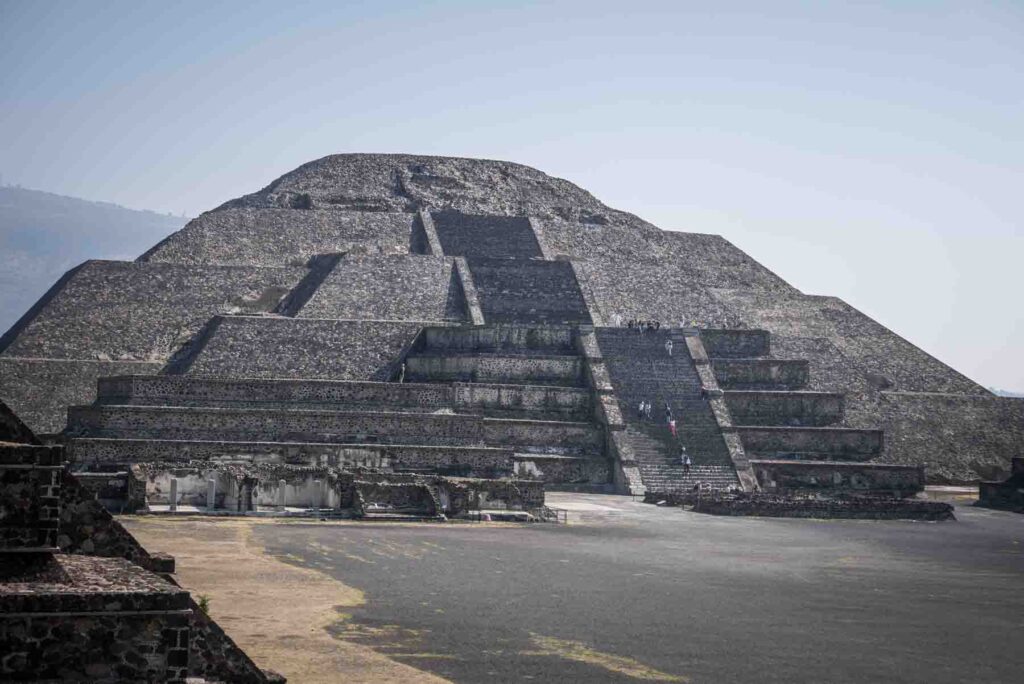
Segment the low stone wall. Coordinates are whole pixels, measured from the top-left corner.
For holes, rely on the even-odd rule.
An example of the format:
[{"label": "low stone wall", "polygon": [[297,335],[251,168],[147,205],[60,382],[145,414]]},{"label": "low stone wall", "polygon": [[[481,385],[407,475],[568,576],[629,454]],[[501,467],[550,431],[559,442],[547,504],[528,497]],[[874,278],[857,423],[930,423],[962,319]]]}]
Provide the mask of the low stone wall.
[{"label": "low stone wall", "polygon": [[324,405],[333,404],[379,404],[436,408],[451,406],[452,400],[452,387],[434,384],[318,380],[312,379],[248,379],[161,375],[157,376],[125,376],[102,378],[98,381],[97,401],[102,404],[133,405],[241,405],[257,407],[262,403],[297,404],[294,409],[306,404]]},{"label": "low stone wall", "polygon": [[724,397],[735,424],[749,426],[757,425],[774,426],[805,426],[818,427],[832,425],[842,421],[844,412],[844,396],[837,393],[805,392],[752,391],[731,391],[725,392]]},{"label": "low stone wall", "polygon": [[591,393],[587,389],[550,386],[511,385],[479,383],[456,383],[452,386],[454,407],[459,410],[490,412],[531,413],[581,418],[590,418],[593,412]]},{"label": "low stone wall", "polygon": [[979,498],[977,505],[987,507],[1020,512],[1024,512],[1024,457],[1015,457],[1012,461],[1012,471],[1010,476],[1007,480],[1000,482],[980,482],[979,487]]},{"label": "low stone wall", "polygon": [[75,472],[76,479],[85,493],[109,510],[119,511],[129,500],[129,493],[130,473],[126,470],[111,472]]},{"label": "low stone wall", "polygon": [[503,477],[511,474],[512,450],[501,448],[411,445],[310,443],[298,442],[244,442],[113,439],[73,439],[67,448],[76,468],[100,470],[140,462],[186,463],[196,461],[253,464],[274,464],[330,467],[345,470],[368,468],[384,471],[419,470],[435,470],[442,473],[472,477]]},{"label": "low stone wall", "polygon": [[477,382],[490,383],[583,386],[582,361],[575,356],[534,356],[474,355],[470,356],[408,356],[407,361],[406,379],[412,382]]},{"label": "low stone wall", "polygon": [[425,349],[433,353],[499,353],[503,351],[534,351],[544,353],[560,352],[568,354],[575,354],[575,329],[571,326],[546,325],[540,326],[505,324],[469,328],[447,328],[429,327],[425,329]]},{"label": "low stone wall", "polygon": [[455,516],[471,511],[491,509],[514,510],[528,510],[543,507],[545,502],[543,482],[517,479],[491,480],[476,480],[445,478],[438,490],[440,500],[449,514]]},{"label": "low stone wall", "polygon": [[558,414],[586,417],[592,412],[590,393],[583,388],[475,383],[413,383],[279,379],[235,379],[161,375],[157,376],[122,376],[99,379],[97,403],[107,405],[129,405],[279,408],[318,410],[365,410],[369,407],[396,409],[436,410],[443,408],[469,412]]},{"label": "low stone wall", "polygon": [[385,443],[414,441],[423,444],[483,444],[483,418],[463,415],[337,411],[300,411],[212,408],[96,406],[69,408],[69,433],[81,436],[230,441],[267,441],[345,443],[365,441],[369,438]]},{"label": "low stone wall", "polygon": [[693,511],[715,515],[736,516],[802,518],[942,521],[955,520],[952,505],[940,502],[908,499],[871,497],[795,498],[761,494],[737,495],[703,496],[693,504]]},{"label": "low stone wall", "polygon": [[414,442],[425,445],[478,446],[485,445],[531,447],[551,453],[602,453],[603,431],[599,426],[589,423],[505,419],[449,414],[240,410],[211,408],[98,406],[94,407],[75,407],[70,412],[72,434],[86,437],[179,440],[315,442],[340,444],[366,442],[400,444]]},{"label": "low stone wall", "polygon": [[57,544],[60,503],[60,479],[63,468],[61,461],[61,448],[32,445],[0,443],[0,553],[11,549],[41,551],[54,550]]},{"label": "low stone wall", "polygon": [[819,458],[824,455],[831,459],[861,461],[868,460],[878,455],[882,451],[883,433],[878,430],[865,430],[841,428],[771,427],[764,426],[745,426],[733,428],[742,440],[748,455],[782,458]]},{"label": "low stone wall", "polygon": [[603,454],[604,432],[600,426],[590,423],[575,423],[548,421],[483,419],[483,438],[486,443],[522,447],[534,447],[544,453],[557,454]]},{"label": "low stone wall", "polygon": [[588,458],[523,454],[519,454],[514,457],[514,474],[516,478],[528,480],[539,480],[551,485],[582,484],[591,484],[600,485],[612,483],[613,479],[610,460],[606,458]]},{"label": "low stone wall", "polygon": [[353,511],[359,518],[382,513],[391,514],[395,513],[438,517],[444,508],[427,485],[419,483],[401,483],[354,481],[353,486]]},{"label": "low stone wall", "polygon": [[748,358],[766,356],[770,353],[770,333],[765,330],[733,329],[701,329],[700,336],[708,355],[713,359],[728,358]]},{"label": "low stone wall", "polygon": [[925,484],[925,469],[921,466],[900,466],[896,465],[774,460],[752,460],[752,464],[760,488],[765,492],[788,493],[803,491],[847,491],[876,494],[888,494],[899,497],[908,497],[924,490]]},{"label": "low stone wall", "polygon": [[[410,473],[393,473],[374,471],[342,472],[330,467],[271,464],[222,464],[192,461],[187,463],[148,463],[140,464],[148,479],[150,504],[167,505],[170,477],[178,478],[178,504],[207,508],[206,481],[217,480],[217,509],[243,512],[256,509],[302,508],[332,510],[358,509],[356,494],[359,482],[382,486],[363,490],[365,503],[391,491],[382,485],[413,485],[429,487],[438,502],[437,511],[453,515],[482,507],[521,509],[543,506],[544,500],[544,482],[539,480],[466,478]],[[397,501],[405,500],[407,493],[396,490]]]},{"label": "low stone wall", "polygon": [[799,389],[807,385],[809,374],[809,363],[805,360],[757,359],[715,359],[712,363],[718,384],[724,389],[730,390],[735,389],[792,390]]}]

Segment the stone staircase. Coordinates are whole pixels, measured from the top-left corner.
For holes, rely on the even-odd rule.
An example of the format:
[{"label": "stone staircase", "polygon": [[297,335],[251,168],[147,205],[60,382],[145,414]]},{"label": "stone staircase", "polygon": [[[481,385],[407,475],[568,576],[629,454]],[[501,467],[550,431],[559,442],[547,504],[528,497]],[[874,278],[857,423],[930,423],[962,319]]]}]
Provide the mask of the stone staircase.
[{"label": "stone staircase", "polygon": [[[737,485],[738,481],[725,443],[709,404],[700,397],[700,379],[688,354],[684,338],[680,332],[665,330],[640,334],[627,328],[597,328],[596,336],[626,423],[626,434],[633,449],[644,486],[650,491],[664,492],[689,490],[699,483],[721,488]],[[677,423],[677,439],[672,438],[665,420],[665,405],[669,405]],[[651,401],[653,408],[651,421],[638,418],[637,408],[642,400]],[[680,459],[680,445],[685,445],[693,463],[689,473],[684,472]],[[671,358],[665,351],[665,341],[672,338],[674,346]]]}]

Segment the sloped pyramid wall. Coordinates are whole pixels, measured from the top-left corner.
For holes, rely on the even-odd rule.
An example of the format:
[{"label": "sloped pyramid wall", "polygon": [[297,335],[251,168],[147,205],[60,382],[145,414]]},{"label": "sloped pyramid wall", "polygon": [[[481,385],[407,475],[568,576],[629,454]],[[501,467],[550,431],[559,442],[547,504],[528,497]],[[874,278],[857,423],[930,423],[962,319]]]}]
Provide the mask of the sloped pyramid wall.
[{"label": "sloped pyramid wall", "polygon": [[[71,272],[0,340],[0,395],[37,431],[54,433],[62,426],[64,405],[91,401],[98,375],[174,372],[296,377],[314,368],[314,377],[368,379],[382,376],[417,326],[478,323],[495,292],[478,292],[472,278],[473,260],[513,257],[539,262],[567,261],[585,312],[574,321],[608,326],[615,317],[653,319],[672,324],[695,322],[701,327],[757,327],[771,333],[771,357],[809,359],[811,389],[846,393],[846,421],[849,427],[882,427],[889,436],[880,461],[926,464],[935,481],[963,481],[997,477],[1022,450],[1023,402],[1001,399],[836,298],[803,294],[720,236],[663,231],[635,216],[606,207],[583,189],[528,167],[497,161],[402,155],[334,155],[305,164],[257,192],[235,199],[201,216],[142,256],[136,263],[90,262]],[[302,282],[310,288],[297,311],[280,307]],[[338,255],[335,267],[313,273],[319,255]],[[509,317],[532,315],[513,308]],[[266,318],[231,319],[239,314]],[[485,246],[473,251],[474,237]],[[464,270],[452,260],[466,259]]]}]

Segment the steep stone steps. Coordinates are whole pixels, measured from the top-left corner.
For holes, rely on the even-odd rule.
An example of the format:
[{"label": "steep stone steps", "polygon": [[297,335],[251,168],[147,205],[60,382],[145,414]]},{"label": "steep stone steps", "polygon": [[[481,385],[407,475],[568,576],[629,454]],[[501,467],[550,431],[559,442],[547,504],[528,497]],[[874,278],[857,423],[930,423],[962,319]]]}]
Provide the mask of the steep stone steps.
[{"label": "steep stone steps", "polygon": [[[700,379],[687,350],[684,337],[677,331],[665,330],[641,333],[627,328],[598,328],[595,333],[627,426],[626,434],[637,461],[643,483],[649,491],[677,491],[691,489],[699,482],[715,487],[729,487],[738,483],[726,445],[709,404],[700,397]],[[677,438],[672,438],[667,425],[665,410],[667,404],[677,422]],[[693,464],[689,473],[684,472],[680,459],[680,445],[685,445]],[[638,407],[641,401],[650,401],[653,407],[650,421],[638,415]],[[672,356],[668,354],[664,343],[671,338],[673,344]]]}]

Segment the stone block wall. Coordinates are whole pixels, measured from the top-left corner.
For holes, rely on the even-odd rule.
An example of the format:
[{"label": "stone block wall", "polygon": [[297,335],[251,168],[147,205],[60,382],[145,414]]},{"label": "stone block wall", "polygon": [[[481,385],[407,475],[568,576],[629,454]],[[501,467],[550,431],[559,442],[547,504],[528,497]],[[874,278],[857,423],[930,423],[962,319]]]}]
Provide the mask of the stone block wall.
[{"label": "stone block wall", "polygon": [[530,413],[560,416],[569,419],[585,420],[591,417],[594,410],[590,391],[586,389],[550,386],[496,385],[481,383],[454,383],[452,387],[453,403],[457,410],[481,411],[486,414],[501,413]]},{"label": "stone block wall", "polygon": [[117,405],[239,406],[286,405],[295,408],[336,405],[385,405],[393,407],[416,407],[434,409],[451,406],[454,402],[452,386],[408,383],[315,380],[311,379],[262,379],[159,375],[155,376],[119,376],[99,379],[97,403]]},{"label": "stone block wall", "polygon": [[527,447],[540,453],[577,455],[582,454],[598,455],[602,453],[604,442],[604,434],[601,427],[592,423],[579,423],[525,420],[506,420],[485,418],[482,422],[483,429],[482,434],[485,443]]},{"label": "stone block wall", "polygon": [[415,214],[407,213],[338,210],[333,208],[300,210],[281,208],[248,208],[240,207],[206,212],[144,254],[138,261],[202,265],[237,265],[275,267],[304,265],[313,255],[331,253],[364,254],[404,254],[410,251],[412,225]]},{"label": "stone block wall", "polygon": [[804,359],[719,359],[712,362],[715,376],[719,385],[724,389],[756,389],[773,390],[800,389],[807,385],[809,373],[809,363]]},{"label": "stone block wall", "polygon": [[605,485],[613,481],[611,460],[607,458],[586,458],[559,456],[550,456],[542,454],[517,454],[514,459],[514,474],[516,478],[527,480],[541,480],[548,486],[556,488],[567,485]]},{"label": "stone block wall", "polygon": [[834,393],[802,392],[742,391],[729,391],[724,393],[724,397],[735,425],[820,426],[833,425],[842,421],[844,413],[844,395]]},{"label": "stone block wall", "polygon": [[492,355],[452,356],[416,355],[407,357],[406,379],[413,382],[470,382],[516,384],[583,386],[583,366],[580,357],[564,356],[516,356]]},{"label": "stone block wall", "polygon": [[925,472],[922,466],[901,466],[881,464],[864,464],[776,460],[752,460],[751,464],[762,491],[780,493],[817,491],[826,492],[856,492],[868,494],[893,495],[902,497],[911,496],[923,490],[925,485]]},{"label": "stone block wall", "polygon": [[495,324],[484,327],[467,328],[455,327],[427,327],[424,332],[424,349],[431,353],[498,353],[505,352],[550,354],[561,353],[574,355],[576,351],[576,334],[573,326]]},{"label": "stone block wall", "polygon": [[50,569],[29,581],[0,583],[0,678],[4,681],[84,681],[104,683],[131,681],[160,682],[184,682],[188,673],[190,628],[187,593],[121,559],[63,556],[53,556]]},{"label": "stone block wall", "polygon": [[460,283],[451,258],[407,254],[383,256],[347,256],[338,261],[297,315],[304,318],[428,321],[462,321],[467,319],[467,310]]},{"label": "stone block wall", "polygon": [[290,442],[245,442],[109,439],[76,439],[71,441],[68,451],[77,468],[98,469],[124,466],[129,463],[179,463],[242,464],[280,464],[325,467],[351,471],[363,469],[386,471],[430,470],[470,477],[505,477],[511,474],[512,450],[503,448],[372,444],[335,444]]},{"label": "stone block wall", "polygon": [[837,428],[772,427],[761,426],[745,426],[732,428],[741,438],[745,449],[750,456],[788,458],[805,458],[865,461],[878,456],[882,452],[883,432],[879,430],[869,430]]},{"label": "stone block wall", "polygon": [[13,550],[22,551],[30,550],[43,551],[56,549],[60,515],[60,477],[63,470],[60,447],[0,443],[0,553]]},{"label": "stone block wall", "polygon": [[770,354],[770,333],[764,330],[704,329],[700,331],[700,336],[709,357],[714,359],[721,358],[748,358],[764,356]]},{"label": "stone block wall", "polygon": [[69,432],[80,436],[229,441],[285,441],[339,443],[364,441],[368,436],[384,442],[415,440],[424,444],[463,444],[479,442],[483,435],[483,418],[468,415],[332,411],[260,410],[225,408],[123,406],[92,406],[69,408]]}]

